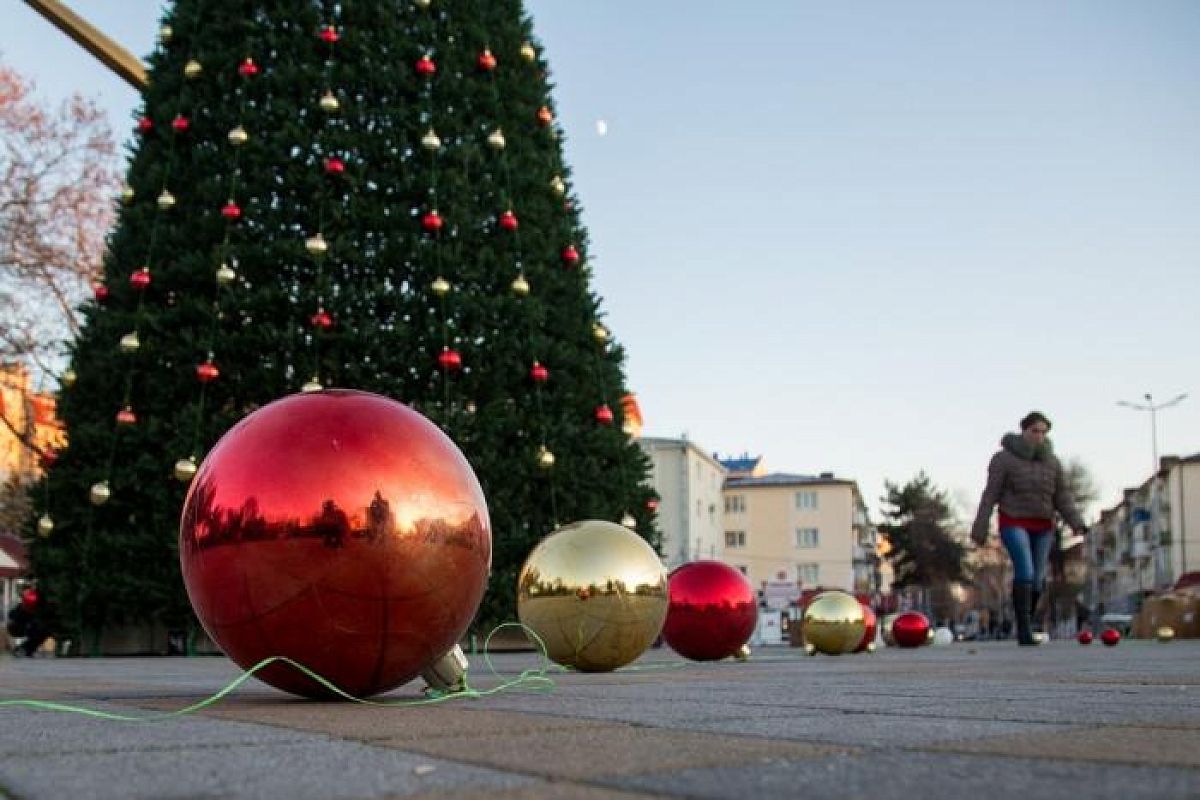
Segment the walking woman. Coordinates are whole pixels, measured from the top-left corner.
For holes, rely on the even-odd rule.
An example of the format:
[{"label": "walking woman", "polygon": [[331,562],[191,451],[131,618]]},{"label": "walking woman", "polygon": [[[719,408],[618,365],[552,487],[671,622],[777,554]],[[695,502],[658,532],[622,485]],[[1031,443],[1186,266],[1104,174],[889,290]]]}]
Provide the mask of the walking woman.
[{"label": "walking woman", "polygon": [[1033,635],[1030,618],[1043,590],[1047,561],[1054,538],[1054,519],[1056,511],[1077,534],[1086,535],[1087,527],[1080,516],[1065,480],[1062,465],[1054,454],[1048,435],[1052,423],[1042,414],[1034,410],[1020,421],[1021,432],[1003,435],[1001,449],[992,457],[988,470],[988,478],[971,533],[972,540],[981,547],[986,541],[993,508],[999,504],[999,524],[1001,539],[1013,563],[1014,575],[1012,593],[1019,643],[1024,646],[1040,644],[1041,640]]}]

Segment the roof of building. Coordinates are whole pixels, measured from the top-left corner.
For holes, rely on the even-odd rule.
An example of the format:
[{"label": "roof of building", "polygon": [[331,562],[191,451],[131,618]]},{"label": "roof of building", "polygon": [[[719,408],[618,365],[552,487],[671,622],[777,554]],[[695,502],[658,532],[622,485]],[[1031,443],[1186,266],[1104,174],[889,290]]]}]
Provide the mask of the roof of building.
[{"label": "roof of building", "polygon": [[823,473],[817,476],[786,473],[772,473],[772,474],[754,477],[740,477],[727,479],[726,488],[741,488],[765,486],[782,486],[822,484],[827,485],[855,485],[853,480],[835,478],[832,473]]},{"label": "roof of building", "polygon": [[18,537],[5,533],[0,533],[0,578],[13,578],[22,576],[27,572],[28,564],[25,546]]},{"label": "roof of building", "polygon": [[641,437],[638,441],[648,450],[668,448],[677,448],[683,450],[690,450],[720,470],[724,471],[724,464],[686,437],[677,438],[657,437]]}]

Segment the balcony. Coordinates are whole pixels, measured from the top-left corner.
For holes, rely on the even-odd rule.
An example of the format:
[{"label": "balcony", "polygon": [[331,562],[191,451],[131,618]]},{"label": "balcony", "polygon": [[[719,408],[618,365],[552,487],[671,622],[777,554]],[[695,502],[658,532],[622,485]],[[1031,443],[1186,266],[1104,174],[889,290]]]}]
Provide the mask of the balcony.
[{"label": "balcony", "polygon": [[1145,559],[1150,557],[1151,553],[1151,548],[1149,542],[1141,540],[1136,540],[1131,543],[1129,551],[1130,557],[1134,559]]}]

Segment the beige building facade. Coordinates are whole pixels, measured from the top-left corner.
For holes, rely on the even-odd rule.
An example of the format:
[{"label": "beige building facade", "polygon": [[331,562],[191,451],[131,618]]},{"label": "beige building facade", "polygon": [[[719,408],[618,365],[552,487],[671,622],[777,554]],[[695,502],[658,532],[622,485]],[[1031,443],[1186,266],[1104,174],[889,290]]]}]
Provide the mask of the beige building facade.
[{"label": "beige building facade", "polygon": [[882,581],[878,533],[869,516],[859,488],[855,481],[835,478],[831,473],[812,476],[779,473],[728,478],[724,492],[724,560],[743,571],[756,587],[765,587],[768,582],[795,581],[800,591],[817,588],[833,588],[873,595],[888,587],[880,585]]},{"label": "beige building facade", "polygon": [[687,439],[644,437],[637,441],[652,461],[651,482],[660,499],[657,511],[658,526],[662,535],[661,551],[665,565],[670,569],[687,562],[703,559],[722,559],[724,548],[723,503],[722,492],[726,471],[716,459]]}]

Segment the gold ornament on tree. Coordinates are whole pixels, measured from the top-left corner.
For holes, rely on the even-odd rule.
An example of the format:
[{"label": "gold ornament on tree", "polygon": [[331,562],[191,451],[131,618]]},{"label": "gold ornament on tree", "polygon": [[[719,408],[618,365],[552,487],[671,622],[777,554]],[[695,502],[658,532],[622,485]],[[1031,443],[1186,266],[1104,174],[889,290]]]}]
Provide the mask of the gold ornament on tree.
[{"label": "gold ornament on tree", "polygon": [[159,27],[158,38],[161,43],[165,44],[169,42],[173,35],[173,30],[170,25],[165,25],[165,24]]},{"label": "gold ornament on tree", "polygon": [[89,499],[92,504],[98,506],[104,505],[110,499],[111,493],[107,481],[101,481],[92,485],[89,492]]},{"label": "gold ornament on tree", "polygon": [[552,178],[549,185],[552,190],[557,196],[562,197],[566,191],[566,185],[561,176],[556,174]]},{"label": "gold ornament on tree", "polygon": [[197,464],[194,458],[190,457],[180,459],[175,462],[173,471],[175,479],[184,483],[190,482],[195,475],[197,470]]},{"label": "gold ornament on tree", "polygon": [[69,368],[62,373],[60,380],[64,387],[69,388],[74,385],[77,379],[77,375],[74,370]]},{"label": "gold ornament on tree", "polygon": [[430,128],[422,138],[421,143],[424,149],[431,152],[437,151],[441,146],[441,141],[434,129]]},{"label": "gold ornament on tree", "polygon": [[498,128],[488,135],[487,140],[488,145],[495,151],[500,151],[504,149],[506,145],[506,141],[501,129]]},{"label": "gold ornament on tree", "polygon": [[443,297],[450,291],[451,287],[448,281],[441,277],[438,277],[432,282],[431,287],[432,292],[439,297]]},{"label": "gold ornament on tree", "polygon": [[120,199],[123,204],[128,205],[134,201],[135,193],[132,187],[126,184],[121,190]]},{"label": "gold ornament on tree", "polygon": [[528,295],[530,291],[530,285],[522,273],[517,276],[510,285],[511,290],[513,294],[519,297],[524,297]]},{"label": "gold ornament on tree", "polygon": [[185,64],[184,71],[184,75],[189,79],[194,79],[200,76],[203,70],[201,63],[195,59],[191,59]]},{"label": "gold ornament on tree", "polygon": [[169,191],[164,189],[157,198],[157,204],[158,208],[165,211],[173,208],[176,203],[176,200],[173,194]]},{"label": "gold ornament on tree", "polygon": [[528,42],[524,42],[521,46],[519,51],[521,58],[527,62],[533,62],[536,58],[537,54],[533,46]]},{"label": "gold ornament on tree", "polygon": [[538,450],[537,457],[538,466],[546,470],[551,469],[555,463],[555,456],[545,445],[541,445]]},{"label": "gold ornament on tree", "polygon": [[128,354],[137,352],[140,348],[140,341],[136,331],[125,334],[122,336],[119,343],[119,347],[122,352]]},{"label": "gold ornament on tree", "polygon": [[314,256],[319,256],[325,254],[328,249],[328,245],[322,234],[319,232],[306,239],[305,246],[308,253]]},{"label": "gold ornament on tree", "polygon": [[54,523],[51,517],[47,514],[43,514],[38,520],[37,524],[37,528],[39,535],[45,537],[50,535],[54,529]]},{"label": "gold ornament on tree", "polygon": [[602,344],[608,341],[610,334],[607,328],[598,322],[593,324],[592,333],[593,333],[593,337],[597,342]]},{"label": "gold ornament on tree", "polygon": [[235,271],[229,267],[227,263],[222,263],[216,271],[215,273],[218,284],[222,285],[226,285],[232,282],[236,277]]},{"label": "gold ornament on tree", "polygon": [[231,145],[236,146],[240,146],[246,143],[249,137],[248,133],[243,126],[239,125],[229,131],[227,138]]},{"label": "gold ornament on tree", "polygon": [[301,387],[301,391],[307,393],[321,391],[323,388],[318,376],[315,375]]},{"label": "gold ornament on tree", "polygon": [[322,96],[319,101],[319,105],[322,110],[328,113],[333,113],[338,111],[340,107],[340,103],[336,96],[328,89]]},{"label": "gold ornament on tree", "polygon": [[542,540],[530,554],[519,573],[517,607],[519,620],[539,636],[553,662],[585,671],[612,671],[637,659],[651,645],[662,629],[669,603],[666,570],[656,552],[636,534],[613,522],[590,520],[563,526]]}]

